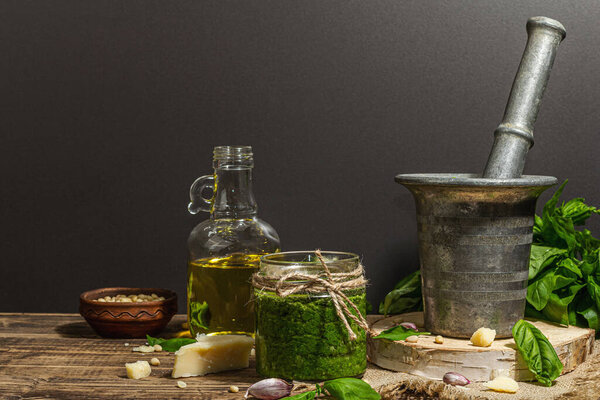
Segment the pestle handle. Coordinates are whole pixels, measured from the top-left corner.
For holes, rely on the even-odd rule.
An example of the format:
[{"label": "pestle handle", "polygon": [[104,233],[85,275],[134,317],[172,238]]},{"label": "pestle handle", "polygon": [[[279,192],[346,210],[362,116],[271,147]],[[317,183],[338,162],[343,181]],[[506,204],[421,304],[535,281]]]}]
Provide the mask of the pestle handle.
[{"label": "pestle handle", "polygon": [[528,150],[533,144],[533,128],[556,54],[559,45],[566,35],[566,30],[560,22],[546,17],[533,17],[528,20],[527,24],[528,40],[509,97],[502,122],[494,132],[495,140],[483,174],[483,178],[494,178],[498,179],[519,178],[523,171]]}]

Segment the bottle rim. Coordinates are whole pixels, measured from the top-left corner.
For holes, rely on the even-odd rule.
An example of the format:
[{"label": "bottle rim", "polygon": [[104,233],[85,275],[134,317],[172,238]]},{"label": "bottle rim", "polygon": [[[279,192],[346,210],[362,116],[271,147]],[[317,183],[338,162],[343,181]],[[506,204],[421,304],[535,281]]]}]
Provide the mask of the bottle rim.
[{"label": "bottle rim", "polygon": [[226,146],[215,146],[213,152],[213,159],[216,161],[228,161],[226,160],[242,161],[253,160],[252,146],[236,145],[228,145]]}]

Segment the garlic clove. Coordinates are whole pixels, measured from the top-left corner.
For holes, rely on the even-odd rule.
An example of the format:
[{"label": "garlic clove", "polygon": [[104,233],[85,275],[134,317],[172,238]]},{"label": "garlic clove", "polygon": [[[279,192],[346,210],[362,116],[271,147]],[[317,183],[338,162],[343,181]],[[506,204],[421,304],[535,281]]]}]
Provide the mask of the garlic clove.
[{"label": "garlic clove", "polygon": [[460,386],[464,386],[469,384],[471,383],[467,378],[460,374],[453,372],[447,372],[443,377],[443,382],[447,384]]},{"label": "garlic clove", "polygon": [[292,390],[293,386],[284,380],[277,378],[271,378],[267,379],[264,379],[251,385],[248,389],[244,397],[246,399],[251,396],[261,400],[277,400],[289,396]]},{"label": "garlic clove", "polygon": [[400,325],[407,329],[411,329],[417,331],[418,331],[418,329],[416,325],[414,323],[410,322],[404,322],[400,323]]}]

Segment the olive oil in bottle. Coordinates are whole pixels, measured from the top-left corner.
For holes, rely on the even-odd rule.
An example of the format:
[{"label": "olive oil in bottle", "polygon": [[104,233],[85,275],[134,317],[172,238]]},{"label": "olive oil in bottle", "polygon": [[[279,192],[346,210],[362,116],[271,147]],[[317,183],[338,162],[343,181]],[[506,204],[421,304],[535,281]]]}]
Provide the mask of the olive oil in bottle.
[{"label": "olive oil in bottle", "polygon": [[[213,165],[215,170],[214,174],[201,177],[196,180],[190,190],[191,203],[187,207],[192,214],[202,211],[210,212],[210,218],[197,225],[190,234],[188,241],[189,250],[187,295],[188,299],[188,322],[192,334],[218,334],[239,333],[253,335],[255,320],[251,281],[252,274],[258,270],[261,255],[280,251],[279,238],[275,230],[267,223],[257,218],[257,208],[252,191],[252,179],[253,157],[251,146],[219,146],[214,149]],[[201,195],[212,189],[212,198],[206,198]]]},{"label": "olive oil in bottle", "polygon": [[251,298],[252,289],[249,283],[253,274],[258,270],[260,255],[235,253],[229,256],[199,259],[188,263],[188,312],[190,329],[196,333],[254,333],[254,307]]}]

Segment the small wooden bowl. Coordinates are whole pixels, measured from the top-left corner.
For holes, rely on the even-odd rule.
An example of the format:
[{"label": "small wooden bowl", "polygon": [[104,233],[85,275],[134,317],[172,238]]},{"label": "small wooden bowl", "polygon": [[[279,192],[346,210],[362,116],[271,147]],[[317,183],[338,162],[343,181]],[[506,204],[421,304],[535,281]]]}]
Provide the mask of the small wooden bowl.
[{"label": "small wooden bowl", "polygon": [[[177,311],[177,296],[175,292],[169,290],[156,288],[135,288],[113,287],[93,290],[85,292],[80,295],[80,313],[97,333],[103,337],[120,338],[145,338],[145,334],[154,335],[161,332]],[[166,298],[162,300],[130,303],[116,302],[99,302],[94,300],[107,296],[139,294],[153,294]]]}]

